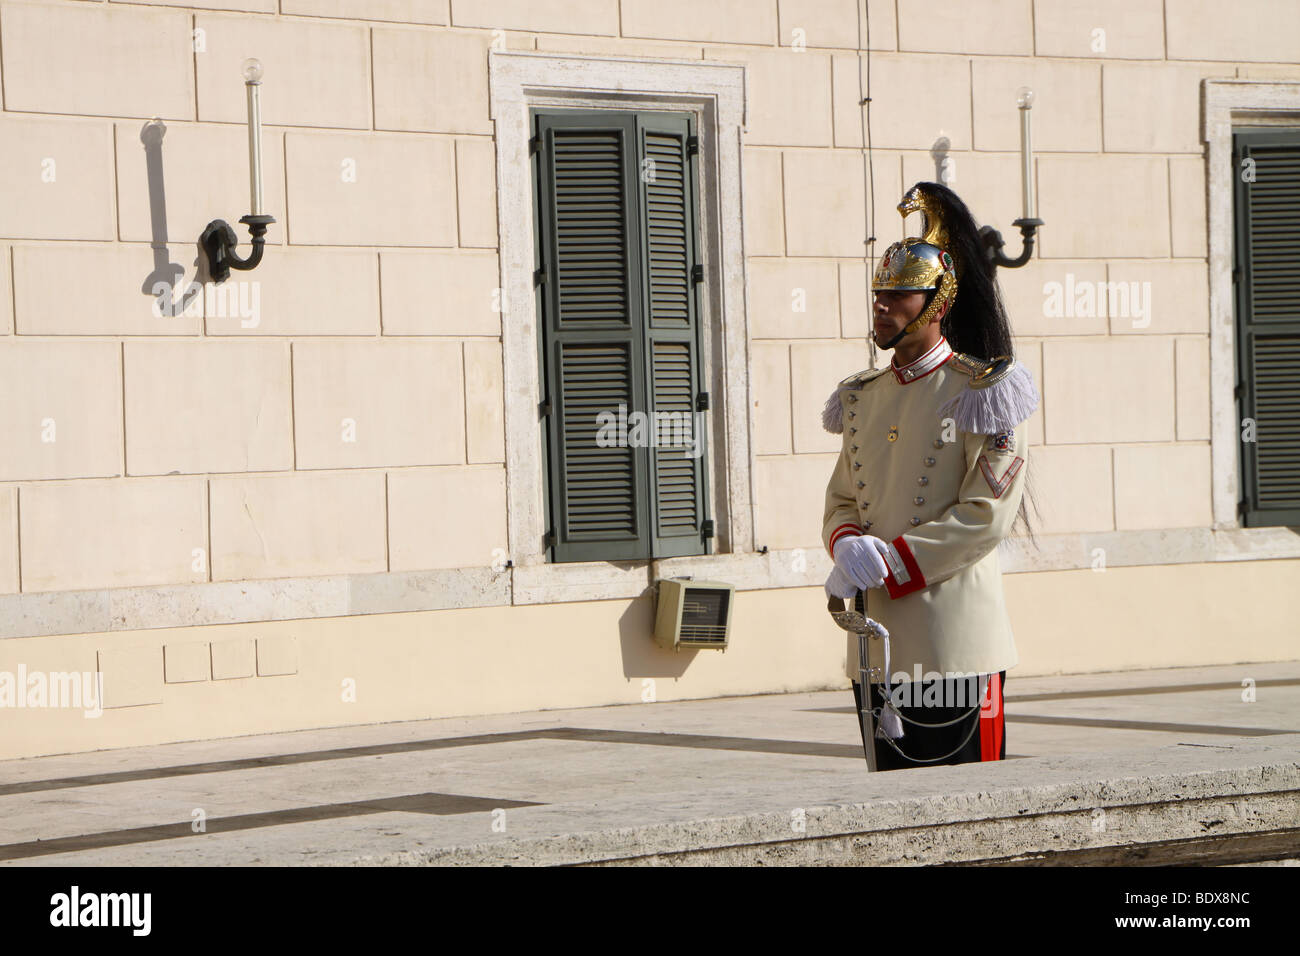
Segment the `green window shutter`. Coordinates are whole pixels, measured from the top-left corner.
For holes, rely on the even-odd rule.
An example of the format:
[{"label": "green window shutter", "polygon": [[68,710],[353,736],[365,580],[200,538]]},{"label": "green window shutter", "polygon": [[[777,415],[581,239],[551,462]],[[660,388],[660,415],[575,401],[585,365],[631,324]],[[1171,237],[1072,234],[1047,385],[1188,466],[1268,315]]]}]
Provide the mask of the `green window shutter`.
[{"label": "green window shutter", "polygon": [[650,387],[649,404],[655,426],[655,446],[650,449],[652,532],[655,558],[704,553],[706,433],[696,406],[702,392],[697,292],[693,269],[699,261],[695,231],[697,199],[694,117],[689,114],[639,113],[638,120],[640,210],[646,279],[643,289],[648,341],[646,377]]},{"label": "green window shutter", "polygon": [[[534,111],[534,166],[540,363],[545,387],[541,425],[547,464],[548,539],[553,561],[632,560],[706,552],[705,436],[696,435],[701,376],[697,290],[693,272],[697,259],[695,166],[693,117],[667,113]],[[605,442],[618,431],[603,425],[623,421],[626,436],[647,440],[631,448]],[[667,433],[633,429],[637,417],[668,423]],[[676,439],[678,447],[660,447]]]},{"label": "green window shutter", "polygon": [[1242,441],[1242,522],[1248,526],[1300,525],[1300,255],[1300,129],[1239,131],[1234,135],[1236,220],[1235,265],[1239,416],[1255,420],[1255,441]]},{"label": "green window shutter", "polygon": [[650,547],[649,493],[645,449],[597,444],[601,415],[644,409],[644,337],[640,298],[641,268],[636,229],[636,193],[631,171],[636,148],[632,115],[542,114],[536,117],[539,274],[542,361],[546,391],[543,422],[548,462],[548,497],[554,561],[629,560],[645,557]]}]

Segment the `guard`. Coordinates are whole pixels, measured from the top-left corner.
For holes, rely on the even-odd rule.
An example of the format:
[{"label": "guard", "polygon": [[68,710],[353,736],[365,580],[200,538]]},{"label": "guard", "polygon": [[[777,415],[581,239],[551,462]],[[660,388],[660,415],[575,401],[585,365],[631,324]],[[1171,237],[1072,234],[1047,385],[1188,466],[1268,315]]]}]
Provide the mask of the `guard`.
[{"label": "guard", "polygon": [[[825,587],[832,616],[849,632],[847,662],[869,767],[875,770],[1005,759],[1002,690],[1006,672],[1019,662],[1004,602],[997,548],[1019,517],[1029,526],[1025,503],[1028,456],[1027,420],[1039,401],[1029,370],[1015,361],[1009,325],[976,224],[957,194],[940,184],[923,182],[909,190],[898,207],[905,219],[911,211],[923,213],[923,234],[890,245],[873,275],[873,342],[894,354],[889,367],[864,370],[841,381],[826,403],[822,421],[828,431],[843,434],[842,449],[826,491],[822,539],[836,565]],[[842,607],[845,598],[854,598],[856,614]]]}]

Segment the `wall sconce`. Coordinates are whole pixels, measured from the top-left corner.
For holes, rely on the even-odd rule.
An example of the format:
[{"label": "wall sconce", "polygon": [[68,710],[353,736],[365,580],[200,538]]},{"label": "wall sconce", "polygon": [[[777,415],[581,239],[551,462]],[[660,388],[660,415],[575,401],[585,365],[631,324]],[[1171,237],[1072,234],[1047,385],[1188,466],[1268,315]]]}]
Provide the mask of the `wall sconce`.
[{"label": "wall sconce", "polygon": [[235,252],[237,238],[232,226],[222,219],[211,221],[201,235],[200,242],[206,254],[209,275],[217,283],[224,282],[229,276],[230,268],[245,271],[255,268],[261,261],[264,250],[264,238],[268,225],[277,220],[262,212],[260,89],[263,70],[259,60],[251,58],[244,62],[242,71],[246,83],[248,118],[251,213],[240,218],[240,222],[247,225],[251,236],[252,250],[247,259],[241,259]]},{"label": "wall sconce", "polygon": [[1036,203],[1034,193],[1031,130],[1031,111],[1035,95],[1029,87],[1022,87],[1018,92],[1017,104],[1020,110],[1022,185],[1022,217],[1011,223],[1019,228],[1023,238],[1022,253],[1015,259],[1008,259],[1002,252],[1005,243],[999,231],[988,225],[981,228],[980,233],[991,262],[996,267],[1018,268],[1026,264],[1032,255],[1036,230],[1045,223],[1036,216]]}]

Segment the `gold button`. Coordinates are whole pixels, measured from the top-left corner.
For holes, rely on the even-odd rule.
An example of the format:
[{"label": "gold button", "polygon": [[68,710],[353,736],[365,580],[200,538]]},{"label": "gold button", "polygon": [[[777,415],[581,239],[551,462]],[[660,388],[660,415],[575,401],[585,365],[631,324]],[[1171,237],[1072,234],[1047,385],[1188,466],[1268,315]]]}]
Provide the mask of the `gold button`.
[{"label": "gold button", "polygon": [[936,459],[932,457],[927,457],[923,460],[926,466],[934,466],[936,462]]},{"label": "gold button", "polygon": [[921,523],[921,519],[917,516],[913,516],[910,520],[911,525],[916,526]]},{"label": "gold button", "polygon": [[934,447],[937,449],[941,449],[944,445],[944,440],[936,438],[933,442]]},{"label": "gold button", "polygon": [[863,481],[859,480],[857,483],[857,487],[860,489],[864,487],[865,487],[865,483]]},{"label": "gold button", "polygon": [[922,475],[918,479],[918,484],[922,486],[928,485],[929,480],[927,476]]},{"label": "gold button", "polygon": [[851,453],[857,454],[856,453],[860,447],[855,445],[851,447]]},{"label": "gold button", "polygon": [[922,505],[925,501],[924,497],[920,496],[916,496],[914,499],[914,505]]}]

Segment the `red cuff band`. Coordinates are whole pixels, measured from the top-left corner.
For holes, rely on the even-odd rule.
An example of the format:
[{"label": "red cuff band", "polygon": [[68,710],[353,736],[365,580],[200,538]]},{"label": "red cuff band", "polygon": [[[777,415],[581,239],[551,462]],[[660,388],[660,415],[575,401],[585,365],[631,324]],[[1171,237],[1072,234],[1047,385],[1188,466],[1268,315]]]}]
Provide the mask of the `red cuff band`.
[{"label": "red cuff band", "polygon": [[891,542],[891,546],[897,551],[909,576],[909,580],[901,585],[897,584],[892,573],[885,578],[885,584],[891,599],[896,599],[927,587],[926,582],[913,553],[901,534]]},{"label": "red cuff band", "polygon": [[831,534],[828,545],[828,550],[833,559],[833,550],[836,543],[841,537],[852,535],[861,535],[863,532],[861,527],[855,524],[849,523],[845,523],[837,527]]}]

